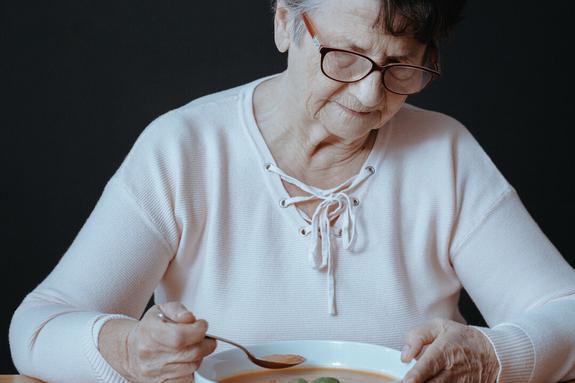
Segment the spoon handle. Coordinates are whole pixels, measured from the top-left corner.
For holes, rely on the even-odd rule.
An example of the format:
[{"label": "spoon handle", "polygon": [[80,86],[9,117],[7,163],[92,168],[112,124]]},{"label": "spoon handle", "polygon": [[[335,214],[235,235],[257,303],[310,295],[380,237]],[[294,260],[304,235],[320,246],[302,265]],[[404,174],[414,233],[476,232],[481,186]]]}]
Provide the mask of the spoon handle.
[{"label": "spoon handle", "polygon": [[239,348],[246,353],[246,354],[251,355],[251,354],[246,348],[239,344],[228,339],[213,335],[209,334],[206,334],[205,337],[211,339],[224,342],[232,345]]},{"label": "spoon handle", "polygon": [[[212,339],[217,341],[221,341],[232,345],[239,348],[243,351],[250,356],[251,356],[250,352],[244,347],[243,346],[228,339],[213,335],[209,334],[206,334],[205,337],[206,338]],[[158,312],[159,310],[158,316],[162,321],[170,323],[178,324],[178,322],[177,322],[168,316],[158,307]]]},{"label": "spoon handle", "polygon": [[[303,359],[295,363],[289,363],[277,362],[269,360],[256,358],[254,355],[243,346],[235,342],[228,339],[213,335],[209,334],[205,334],[205,338],[223,342],[230,344],[238,348],[243,351],[250,361],[257,365],[261,367],[273,369],[278,369],[291,367],[298,364],[302,363]],[[180,323],[169,317],[158,307],[159,314],[157,314],[158,318],[164,322],[176,324]]]}]

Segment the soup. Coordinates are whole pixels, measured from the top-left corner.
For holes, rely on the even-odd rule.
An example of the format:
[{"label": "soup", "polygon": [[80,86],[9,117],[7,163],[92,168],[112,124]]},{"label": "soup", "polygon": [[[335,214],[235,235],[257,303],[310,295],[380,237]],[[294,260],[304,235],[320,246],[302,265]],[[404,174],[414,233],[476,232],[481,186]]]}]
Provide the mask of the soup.
[{"label": "soup", "polygon": [[339,368],[309,367],[303,367],[299,368],[291,368],[283,370],[276,370],[254,371],[246,372],[220,379],[218,383],[339,383],[377,383],[397,381],[398,379],[383,374],[358,370]]}]

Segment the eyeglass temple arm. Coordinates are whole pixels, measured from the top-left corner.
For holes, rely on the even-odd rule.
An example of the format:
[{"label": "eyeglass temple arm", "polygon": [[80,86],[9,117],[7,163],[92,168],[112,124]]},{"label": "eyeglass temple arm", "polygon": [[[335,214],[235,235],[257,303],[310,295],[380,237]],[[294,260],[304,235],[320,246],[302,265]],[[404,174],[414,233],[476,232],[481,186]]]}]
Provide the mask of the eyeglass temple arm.
[{"label": "eyeglass temple arm", "polygon": [[318,48],[322,47],[320,42],[319,42],[315,28],[309,19],[306,13],[307,12],[302,12],[302,18],[307,30],[311,37],[315,46]]},{"label": "eyeglass temple arm", "polygon": [[440,73],[441,73],[440,57],[438,45],[435,41],[431,45],[431,60],[433,65],[433,69]]}]

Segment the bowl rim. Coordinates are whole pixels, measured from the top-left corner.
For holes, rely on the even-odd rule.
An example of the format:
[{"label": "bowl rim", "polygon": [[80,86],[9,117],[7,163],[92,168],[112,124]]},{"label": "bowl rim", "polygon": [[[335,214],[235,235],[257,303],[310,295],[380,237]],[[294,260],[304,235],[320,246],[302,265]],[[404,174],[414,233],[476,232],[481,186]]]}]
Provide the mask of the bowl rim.
[{"label": "bowl rim", "polygon": [[[342,345],[346,345],[371,349],[369,348],[377,349],[381,352],[397,354],[398,358],[401,354],[399,350],[380,344],[367,342],[327,339],[291,339],[287,340],[273,340],[247,344],[243,346],[256,353],[258,349],[276,346],[287,346],[295,344],[302,345]],[[230,355],[244,354],[237,348],[234,347],[216,352],[206,357],[196,372],[203,379],[210,382],[214,381],[206,375],[208,373],[203,371],[210,361],[217,359],[224,359]],[[334,368],[355,369],[352,367],[334,365],[330,365],[327,361],[325,364],[317,363],[310,364],[305,367],[311,367],[315,366],[329,368]],[[408,363],[402,363],[405,368],[411,368],[415,361]],[[386,373],[397,380],[397,374]],[[365,369],[365,371],[378,372],[374,369]],[[246,371],[242,370],[237,372],[239,374]],[[356,369],[362,371],[361,366]],[[258,367],[254,365],[256,372]],[[225,375],[228,377],[233,375]]]}]

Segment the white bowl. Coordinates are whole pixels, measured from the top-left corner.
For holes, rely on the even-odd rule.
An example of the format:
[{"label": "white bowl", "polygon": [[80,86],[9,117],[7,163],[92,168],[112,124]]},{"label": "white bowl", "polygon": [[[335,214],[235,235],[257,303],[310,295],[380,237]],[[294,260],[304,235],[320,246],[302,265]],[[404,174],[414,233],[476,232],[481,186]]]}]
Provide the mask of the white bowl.
[{"label": "white bowl", "polygon": [[[365,343],[338,341],[308,340],[293,340],[264,343],[247,347],[255,356],[259,357],[272,354],[295,354],[302,355],[307,360],[300,367],[310,366],[344,368],[380,373],[389,376],[398,380],[402,379],[415,362],[405,364],[401,362],[399,351],[382,346]],[[200,367],[195,373],[195,383],[217,383],[220,379],[234,375],[242,372],[264,370],[250,362],[240,349],[235,348],[213,354],[204,359]]]}]

